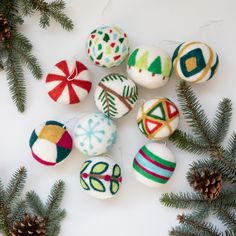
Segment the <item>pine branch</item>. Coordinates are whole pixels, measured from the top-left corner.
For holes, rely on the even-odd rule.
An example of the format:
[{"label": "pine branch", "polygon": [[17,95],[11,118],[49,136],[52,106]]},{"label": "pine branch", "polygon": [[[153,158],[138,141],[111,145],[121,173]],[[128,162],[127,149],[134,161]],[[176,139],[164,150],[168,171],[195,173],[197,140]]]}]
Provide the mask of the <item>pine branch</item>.
[{"label": "pine branch", "polygon": [[231,230],[227,230],[224,232],[224,236],[235,236],[235,232]]},{"label": "pine branch", "polygon": [[46,215],[49,216],[56,210],[60,207],[61,201],[62,201],[65,190],[65,185],[64,181],[60,180],[53,185],[53,186],[48,198],[46,205]]},{"label": "pine branch", "polygon": [[229,129],[230,123],[232,119],[232,103],[230,99],[226,98],[219,103],[216,113],[215,118],[213,122],[213,140],[216,144],[220,144],[223,141],[226,136]]},{"label": "pine branch", "polygon": [[21,220],[26,213],[27,211],[26,203],[25,200],[20,200],[14,204],[11,208],[11,215],[9,217],[11,222],[15,222]]},{"label": "pine branch", "polygon": [[[14,173],[6,189],[6,190],[3,191],[4,195],[4,199],[0,206],[0,224],[3,232],[4,232],[7,236],[12,225],[12,219],[13,215],[11,214],[12,210],[12,206],[16,206],[17,204],[15,201],[19,198],[25,184],[25,181],[27,176],[27,172],[25,168],[26,167],[21,167]],[[4,186],[0,187],[3,188],[3,187]]]},{"label": "pine branch", "polygon": [[235,203],[236,201],[235,196],[236,192],[231,192],[231,197],[229,191],[225,192],[223,191],[216,200],[212,201],[205,199],[202,195],[195,193],[166,193],[161,195],[160,202],[165,206],[170,207],[178,209],[191,209],[196,211],[201,209],[206,208],[212,211],[216,209],[221,209],[222,207],[228,210],[232,209],[232,207],[235,207]]},{"label": "pine branch", "polygon": [[191,135],[184,132],[180,130],[176,130],[172,136],[168,139],[171,141],[179,148],[188,152],[200,155],[202,154],[206,154],[208,150],[208,146],[204,143],[198,139],[195,138]]},{"label": "pine branch", "polygon": [[2,60],[0,60],[0,71],[4,70],[4,68]]},{"label": "pine branch", "polygon": [[[235,162],[231,156],[216,142],[216,140],[220,141],[225,135],[228,129],[229,123],[231,119],[232,113],[232,109],[231,100],[225,99],[219,104],[217,114],[214,123],[213,128],[209,121],[196,96],[189,85],[182,81],[177,88],[178,99],[184,115],[196,136],[194,138],[190,136],[190,141],[187,140],[188,136],[186,134],[177,132],[176,136],[171,137],[170,140],[174,143],[179,147],[186,151],[199,153],[203,152],[195,142],[191,149],[191,143],[193,139],[198,140],[197,144],[201,143],[205,143],[206,150],[207,150],[214,161],[214,164],[221,172],[228,181],[234,182],[236,179],[236,166]],[[221,125],[219,119],[223,119]],[[221,130],[217,130],[217,125]],[[216,137],[217,134],[220,137]]]},{"label": "pine branch", "polygon": [[60,206],[64,194],[65,188],[65,184],[62,180],[58,180],[53,186],[51,190],[45,207],[46,209],[46,213],[45,217],[47,220],[46,224],[46,228],[47,236],[57,236],[60,231],[60,227],[59,223],[65,216],[65,211],[63,210],[58,210]]},{"label": "pine branch", "polygon": [[5,204],[7,205],[14,201],[14,200],[20,196],[22,192],[25,185],[26,180],[27,176],[27,172],[25,167],[21,167],[15,172],[8,185],[6,189],[6,199]]},{"label": "pine branch", "polygon": [[40,12],[41,15],[40,20],[40,25],[42,28],[46,28],[50,26],[50,18],[52,18],[61,25],[64,29],[69,31],[73,29],[74,26],[72,20],[63,13],[63,11],[65,7],[65,3],[62,1],[57,1],[57,0],[50,3],[48,3],[43,0],[32,0],[31,4],[32,4],[33,9]]},{"label": "pine branch", "polygon": [[179,220],[180,224],[185,225],[190,225],[193,229],[197,230],[198,234],[202,236],[221,236],[221,234],[217,228],[210,223],[201,222],[197,219],[196,219],[190,215],[186,215],[182,214],[183,215],[178,215],[177,218]]},{"label": "pine branch", "polygon": [[32,191],[31,191],[26,194],[26,200],[27,204],[29,207],[33,212],[35,214],[42,217],[45,217],[46,213],[46,211],[43,203],[40,198],[37,194],[36,192]]},{"label": "pine branch", "polygon": [[220,171],[223,176],[229,181],[233,183],[235,180],[236,182],[236,164],[233,157],[226,152],[222,147],[219,147],[215,146],[214,148],[213,146],[210,152],[210,156],[212,157],[214,164]]},{"label": "pine branch", "polygon": [[[21,60],[32,74],[33,74],[34,78],[39,79],[43,78],[42,77],[42,71],[40,66],[36,58],[32,55],[27,47],[26,48],[22,47],[18,47],[14,45],[12,45],[12,50],[17,54],[18,54]],[[29,46],[28,44],[27,46]],[[14,41],[14,38],[13,39]]]},{"label": "pine branch", "polygon": [[182,82],[178,85],[177,90],[177,94],[180,105],[182,109],[182,111],[188,123],[199,140],[206,142],[206,143],[210,149],[211,145],[211,137],[212,139],[211,125],[209,120],[203,109],[196,96],[189,85],[188,86],[186,82]]},{"label": "pine branch", "polygon": [[209,216],[211,212],[211,208],[209,206],[208,209],[204,203],[202,206],[200,206],[191,213],[193,217],[197,219],[201,219],[203,220],[209,217]]},{"label": "pine branch", "polygon": [[[173,194],[162,194],[161,201],[164,205],[175,208],[188,209],[192,210],[192,214],[187,216],[183,215],[178,217],[179,221],[183,225],[172,228],[170,235],[181,235],[186,236],[190,235],[213,236],[232,236],[236,230],[236,217],[235,213],[236,207],[236,193],[234,184],[236,181],[236,134],[232,135],[226,148],[222,148],[222,143],[228,132],[232,115],[232,102],[228,99],[224,99],[219,103],[215,117],[212,126],[210,123],[196,96],[189,85],[182,81],[177,89],[177,93],[183,113],[194,134],[193,136],[178,130],[169,138],[176,146],[183,150],[198,154],[209,154],[208,159],[193,162],[187,174],[189,184],[193,183],[193,173],[202,173],[201,170],[213,170],[219,173],[223,181],[223,188],[215,191],[221,191],[216,200],[209,200],[203,196],[205,194],[185,193]],[[210,223],[203,222],[210,213],[219,218],[227,228],[226,232],[221,232],[214,226]],[[208,182],[204,183],[204,180],[200,179],[203,185],[205,184],[208,191]],[[209,184],[213,184],[213,192],[214,190],[214,177]]]},{"label": "pine branch", "polygon": [[215,213],[215,214],[220,221],[224,224],[227,229],[229,229],[235,232],[236,232],[236,214],[231,212],[228,210],[227,210],[223,207],[219,208],[217,208],[214,213]]},{"label": "pine branch", "polygon": [[9,87],[13,102],[15,103],[18,109],[18,111],[22,112],[25,110],[26,94],[25,84],[23,74],[23,72],[20,59],[18,55],[13,52],[9,47],[8,51],[8,55],[7,59],[4,63],[3,65],[7,75],[7,78]]},{"label": "pine branch", "polygon": [[164,195],[163,193],[160,199],[160,200],[162,204],[168,207],[170,207],[178,209],[193,209],[201,207],[208,205],[208,203],[200,194],[190,193],[178,193],[180,194],[172,193],[165,193]]},{"label": "pine branch", "polygon": [[170,236],[200,236],[193,231],[195,231],[192,227],[186,226],[175,226],[177,227],[172,227],[172,229],[169,233]]},{"label": "pine branch", "polygon": [[226,148],[226,150],[230,156],[232,160],[232,162],[233,160],[235,164],[236,162],[236,135],[235,132],[232,136],[231,134],[230,140],[229,138],[228,144]]}]

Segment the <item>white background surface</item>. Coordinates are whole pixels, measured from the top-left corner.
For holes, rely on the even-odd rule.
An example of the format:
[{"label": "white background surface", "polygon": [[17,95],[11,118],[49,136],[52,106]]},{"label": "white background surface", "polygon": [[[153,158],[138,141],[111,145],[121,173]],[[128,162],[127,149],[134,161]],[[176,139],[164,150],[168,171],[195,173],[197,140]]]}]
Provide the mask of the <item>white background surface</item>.
[{"label": "white background surface", "polygon": [[[91,198],[80,188],[78,175],[81,165],[85,158],[75,150],[65,162],[57,167],[45,167],[37,163],[31,156],[28,144],[29,137],[33,129],[46,120],[54,119],[63,122],[84,111],[96,111],[93,99],[93,92],[98,82],[104,75],[115,71],[125,74],[124,66],[109,70],[96,67],[90,62],[85,52],[85,41],[88,34],[95,28],[102,25],[118,25],[127,32],[130,41],[131,49],[142,44],[160,45],[172,55],[176,45],[165,42],[162,40],[171,40],[180,42],[190,40],[202,40],[212,46],[219,54],[220,64],[217,76],[209,82],[193,87],[211,118],[221,97],[229,96],[233,101],[236,110],[235,76],[236,72],[235,62],[236,48],[236,14],[236,1],[230,0],[113,0],[107,5],[108,0],[67,0],[66,12],[73,20],[75,24],[75,29],[69,33],[63,30],[53,22],[48,30],[41,30],[38,25],[38,14],[26,20],[20,31],[30,38],[34,46],[34,53],[38,58],[45,74],[56,63],[62,59],[76,57],[86,64],[91,71],[93,80],[93,89],[86,101],[79,105],[73,106],[64,106],[54,103],[47,95],[44,82],[35,80],[27,71],[25,75],[27,88],[27,108],[24,114],[18,113],[10,98],[4,73],[0,73],[0,97],[1,119],[0,146],[1,153],[0,176],[6,184],[11,174],[20,166],[24,164],[27,168],[29,177],[26,190],[34,188],[45,201],[51,186],[57,179],[61,178],[65,180],[67,189],[63,204],[67,211],[67,216],[62,225],[61,236],[77,235],[84,236],[107,236],[130,235],[167,236],[170,228],[177,223],[176,215],[182,211],[166,208],[160,204],[159,198],[162,193],[172,191],[176,192],[190,190],[185,179],[185,174],[189,164],[197,157],[178,150],[170,144],[168,144],[177,157],[177,169],[168,184],[161,189],[149,189],[135,180],[132,173],[132,160],[139,148],[148,141],[139,131],[136,125],[136,115],[139,104],[130,115],[117,121],[119,132],[119,139],[111,154],[123,167],[124,183],[119,195],[113,199],[107,201],[103,201]],[[166,96],[176,102],[175,86],[179,80],[173,78],[166,87],[152,91],[140,88],[140,98],[145,99],[160,96]],[[235,113],[231,129],[236,128]],[[181,127],[186,128],[185,124],[181,120]],[[68,129],[73,130],[72,122]]]}]

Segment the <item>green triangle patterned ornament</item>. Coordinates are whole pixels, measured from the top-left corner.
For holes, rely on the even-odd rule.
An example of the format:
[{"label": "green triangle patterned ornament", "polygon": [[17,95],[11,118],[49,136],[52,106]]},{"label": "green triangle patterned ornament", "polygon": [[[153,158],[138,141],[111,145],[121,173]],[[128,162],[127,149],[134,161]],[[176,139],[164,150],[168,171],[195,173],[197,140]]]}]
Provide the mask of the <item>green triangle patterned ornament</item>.
[{"label": "green triangle patterned ornament", "polygon": [[160,187],[167,183],[171,177],[176,167],[175,157],[171,151],[167,148],[166,144],[157,143],[153,142],[145,145],[139,150],[134,159],[133,164],[133,168],[136,179],[145,185],[149,187]]},{"label": "green triangle patterned ornament", "polygon": [[80,183],[83,189],[90,195],[96,198],[101,199],[106,199],[114,197],[117,193],[119,191],[122,180],[121,169],[119,165],[114,162],[111,158],[103,156],[93,157],[85,161],[81,169],[80,174]]},{"label": "green triangle patterned ornament", "polygon": [[56,121],[50,121],[45,122],[35,129],[32,133],[29,142],[33,158],[40,163],[47,166],[53,166],[58,164],[65,160],[70,153],[72,149],[72,138],[70,134],[64,125]]},{"label": "green triangle patterned ornament", "polygon": [[76,124],[74,129],[73,136],[74,145],[79,151],[85,155],[90,156],[95,156],[103,154],[109,152],[115,143],[117,138],[117,129],[115,123],[107,116],[100,112],[91,112],[93,113],[86,114],[79,119]]},{"label": "green triangle patterned ornament", "polygon": [[134,107],[137,101],[138,97],[138,90],[136,84],[131,80],[125,76],[118,74],[111,74],[104,77],[99,83],[95,91],[94,97],[97,108],[107,116],[111,118],[119,118],[124,116],[130,112]]},{"label": "green triangle patterned ornament", "polygon": [[129,51],[129,44],[128,39],[126,34],[123,30],[118,27],[112,26],[106,26],[104,27],[100,27],[92,31],[89,36],[87,40],[86,47],[87,53],[93,63],[98,66],[109,68],[120,65],[128,57]]},{"label": "green triangle patterned ornament", "polygon": [[218,67],[219,59],[217,54],[211,47],[204,43],[200,42],[185,42],[178,46],[175,51],[172,58],[174,70],[176,75],[180,78],[189,82],[196,83],[200,83],[208,81],[214,76],[216,72]]},{"label": "green triangle patterned ornament", "polygon": [[135,49],[130,55],[128,59],[127,72],[129,77],[135,82],[140,85],[146,88],[152,89],[159,88],[165,85],[168,81],[171,74],[172,68],[172,64],[171,60],[169,56],[165,51],[160,48],[151,46],[142,46]]}]

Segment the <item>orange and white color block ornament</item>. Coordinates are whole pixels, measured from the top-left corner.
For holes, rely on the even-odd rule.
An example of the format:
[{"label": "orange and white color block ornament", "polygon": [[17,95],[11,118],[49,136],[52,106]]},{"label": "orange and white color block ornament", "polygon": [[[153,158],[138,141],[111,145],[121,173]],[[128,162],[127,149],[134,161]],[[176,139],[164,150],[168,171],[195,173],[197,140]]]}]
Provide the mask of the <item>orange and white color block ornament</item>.
[{"label": "orange and white color block ornament", "polygon": [[54,66],[50,73],[46,76],[46,83],[48,94],[54,101],[63,104],[75,104],[79,103],[85,99],[90,91],[92,85],[90,75],[86,66],[79,61],[69,60],[62,60]]},{"label": "orange and white color block ornament", "polygon": [[178,125],[179,121],[179,111],[176,105],[172,101],[167,98],[162,97],[160,98],[156,98],[149,100],[142,104],[138,112],[137,119],[137,123],[140,130],[148,139],[153,140],[161,140],[166,138],[170,136],[176,129]]}]

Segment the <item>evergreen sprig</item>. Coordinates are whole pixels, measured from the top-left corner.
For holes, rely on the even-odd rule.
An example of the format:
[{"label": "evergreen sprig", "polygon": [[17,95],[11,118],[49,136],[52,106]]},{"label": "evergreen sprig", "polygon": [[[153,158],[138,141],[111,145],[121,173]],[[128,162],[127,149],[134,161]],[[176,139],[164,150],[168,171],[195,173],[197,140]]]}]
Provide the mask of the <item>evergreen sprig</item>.
[{"label": "evergreen sprig", "polygon": [[[169,139],[179,148],[190,153],[196,154],[202,158],[195,161],[191,164],[186,176],[190,186],[193,177],[193,173],[200,173],[204,170],[214,170],[221,174],[223,182],[223,187],[219,195],[215,200],[207,199],[204,195],[199,192],[185,193],[169,193],[163,194],[160,200],[166,206],[181,209],[189,209],[193,212],[188,215],[183,215],[178,217],[181,225],[173,228],[170,232],[170,235],[180,236],[228,236],[235,235],[236,229],[236,192],[235,188],[236,176],[236,134],[232,134],[225,148],[223,144],[224,140],[228,133],[232,116],[232,103],[230,99],[224,98],[219,104],[213,122],[209,120],[197,97],[190,86],[186,82],[181,82],[177,88],[177,94],[181,109],[187,122],[192,129],[192,135],[184,131],[177,130]],[[227,230],[225,232],[221,232],[214,226],[210,223],[206,223],[206,218],[211,214],[215,215],[225,226]]]},{"label": "evergreen sprig", "polygon": [[51,19],[53,19],[61,25],[64,29],[69,31],[73,29],[73,23],[71,19],[66,16],[64,12],[65,8],[65,4],[63,0],[56,0],[49,3],[44,0],[0,0],[0,12],[8,21],[11,33],[10,37],[0,42],[0,70],[5,70],[11,95],[13,101],[16,105],[18,110],[22,113],[25,109],[26,97],[26,85],[25,87],[23,68],[26,67],[31,72],[34,78],[38,79],[42,79],[42,70],[38,61],[32,53],[32,45],[28,39],[18,31],[19,25],[24,23],[23,17],[28,16],[32,16],[33,13],[38,12],[40,13],[40,18],[39,23],[40,27],[45,28],[49,27]]},{"label": "evergreen sprig", "polygon": [[27,192],[25,199],[22,193],[25,185],[27,176],[27,172],[25,167],[21,167],[14,173],[8,184],[5,189],[1,181],[0,182],[0,232],[7,236],[12,228],[15,222],[21,221],[25,214],[33,214],[37,216],[45,218],[46,228],[46,232],[45,236],[57,236],[60,231],[60,223],[65,217],[65,210],[60,208],[61,202],[64,194],[65,188],[65,183],[61,180],[55,183],[52,188],[46,204],[44,205],[37,193],[33,191]]},{"label": "evergreen sprig", "polygon": [[26,196],[26,201],[30,208],[33,212],[35,214],[46,219],[46,235],[49,236],[53,236],[58,234],[59,233],[55,234],[55,232],[60,232],[60,221],[64,219],[66,214],[64,210],[60,209],[60,207],[63,197],[65,189],[65,184],[64,182],[60,180],[55,183],[52,188],[47,201],[45,205],[44,205],[38,195],[33,191],[27,193]]}]

